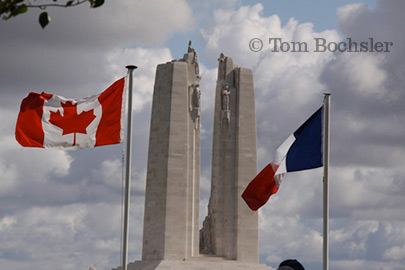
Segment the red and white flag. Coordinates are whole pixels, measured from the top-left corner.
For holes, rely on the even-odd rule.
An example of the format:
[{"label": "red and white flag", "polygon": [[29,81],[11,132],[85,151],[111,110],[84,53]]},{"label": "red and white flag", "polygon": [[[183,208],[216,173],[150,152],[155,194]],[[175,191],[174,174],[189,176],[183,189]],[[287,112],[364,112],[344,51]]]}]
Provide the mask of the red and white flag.
[{"label": "red and white flag", "polygon": [[72,150],[111,144],[121,143],[124,139],[124,121],[126,92],[125,77],[124,77],[113,83],[110,87],[100,94],[80,99],[70,99],[55,95],[44,93],[39,94],[32,92],[22,101],[17,121],[15,135],[18,142],[25,147],[57,148],[61,149]]}]

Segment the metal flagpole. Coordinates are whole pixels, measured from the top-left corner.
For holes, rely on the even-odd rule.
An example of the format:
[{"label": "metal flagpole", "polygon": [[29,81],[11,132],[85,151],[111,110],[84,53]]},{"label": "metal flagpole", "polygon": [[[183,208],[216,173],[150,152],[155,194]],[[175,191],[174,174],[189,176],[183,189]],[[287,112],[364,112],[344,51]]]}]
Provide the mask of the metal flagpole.
[{"label": "metal flagpole", "polygon": [[329,270],[329,239],[328,235],[329,229],[329,191],[328,187],[329,183],[329,161],[330,127],[330,93],[324,93],[324,103],[323,126],[323,166],[324,170],[323,179],[323,270]]},{"label": "metal flagpole", "polygon": [[128,69],[128,108],[127,123],[126,146],[126,152],[125,175],[125,190],[124,213],[123,240],[122,257],[122,270],[127,270],[128,241],[129,214],[130,196],[130,189],[131,167],[132,131],[132,91],[133,72],[137,67],[133,65],[129,65],[125,67]]}]

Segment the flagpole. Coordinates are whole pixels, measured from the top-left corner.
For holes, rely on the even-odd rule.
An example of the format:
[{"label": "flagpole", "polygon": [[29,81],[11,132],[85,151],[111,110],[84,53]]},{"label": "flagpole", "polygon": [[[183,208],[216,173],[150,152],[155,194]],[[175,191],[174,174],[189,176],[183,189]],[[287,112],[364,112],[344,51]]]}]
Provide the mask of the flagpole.
[{"label": "flagpole", "polygon": [[126,152],[125,175],[125,190],[124,213],[123,236],[122,261],[122,270],[127,270],[128,241],[129,214],[130,198],[130,189],[131,167],[131,160],[132,138],[132,91],[133,72],[137,67],[133,65],[129,65],[125,67],[128,69],[128,97],[127,104],[128,108],[127,123],[126,146]]},{"label": "flagpole", "polygon": [[324,104],[323,127],[323,166],[324,170],[323,177],[323,270],[329,270],[329,238],[328,234],[329,230],[329,177],[329,162],[330,130],[330,93],[324,93]]}]

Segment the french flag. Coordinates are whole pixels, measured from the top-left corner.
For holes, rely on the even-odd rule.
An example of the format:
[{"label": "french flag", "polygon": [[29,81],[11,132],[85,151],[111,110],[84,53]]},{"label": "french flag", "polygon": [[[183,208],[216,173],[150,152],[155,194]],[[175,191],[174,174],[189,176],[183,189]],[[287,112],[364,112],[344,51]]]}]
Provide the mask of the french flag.
[{"label": "french flag", "polygon": [[258,210],[262,206],[268,201],[271,195],[277,192],[280,186],[282,178],[285,173],[323,167],[322,142],[322,123],[323,105],[303,124],[291,135],[286,139],[276,151],[275,157],[274,161],[267,165],[248,185],[242,195],[242,197],[250,208],[254,211]]}]

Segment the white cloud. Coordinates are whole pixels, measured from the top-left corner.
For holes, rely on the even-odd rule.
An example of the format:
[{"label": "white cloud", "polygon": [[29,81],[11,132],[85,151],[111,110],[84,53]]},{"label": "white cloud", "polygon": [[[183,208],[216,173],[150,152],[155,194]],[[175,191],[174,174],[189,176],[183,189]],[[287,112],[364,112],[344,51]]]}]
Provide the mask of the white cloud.
[{"label": "white cloud", "polygon": [[204,113],[211,114],[213,115],[214,111],[214,109],[215,103],[214,105],[216,86],[217,72],[217,68],[210,69],[205,66],[204,64],[200,64],[200,70],[201,76],[200,87],[202,92],[201,95],[201,108]]},{"label": "white cloud", "polygon": [[116,49],[108,53],[106,57],[106,62],[105,66],[108,67],[109,74],[113,74],[117,77],[121,77],[124,72],[123,68],[128,65],[135,65],[139,68],[134,70],[133,91],[133,107],[135,111],[140,111],[145,103],[150,102],[152,99],[155,75],[157,65],[163,63],[171,61],[172,57],[170,50],[166,48],[147,49],[138,47],[139,48]]},{"label": "white cloud", "polygon": [[[7,230],[0,235],[1,242],[0,253],[3,267],[17,265],[18,270],[18,261],[23,261],[29,260],[31,267],[51,269],[58,265],[65,269],[84,269],[94,263],[97,268],[112,266],[116,263],[113,254],[119,259],[120,225],[120,213],[118,205],[104,204],[88,205],[79,203],[60,207],[34,207],[1,219],[2,231]],[[104,241],[113,244],[107,249],[103,248]]]},{"label": "white cloud", "polygon": [[[192,15],[192,11],[186,0],[157,1],[159,0],[147,1],[136,0],[138,1],[126,1],[110,3],[106,3],[105,7],[99,9],[101,13],[94,16],[103,16],[98,20],[110,18],[111,25],[112,30],[120,30],[118,38],[123,38],[123,33],[128,35],[126,39],[139,44],[149,44],[162,42],[177,31],[183,32],[192,30],[195,22]],[[121,16],[124,9],[131,16]],[[100,35],[106,30],[100,28]]]},{"label": "white cloud", "polygon": [[16,219],[14,217],[6,216],[0,220],[0,231],[3,231],[8,230],[17,223]]},{"label": "white cloud", "polygon": [[23,185],[30,185],[34,183],[39,184],[47,183],[51,177],[56,176],[60,177],[65,176],[69,173],[70,166],[72,159],[69,154],[63,151],[48,151],[46,152],[42,149],[24,149],[17,143],[14,137],[14,122],[17,118],[17,112],[10,112],[6,110],[0,109],[0,122],[3,124],[0,128],[0,135],[2,138],[0,141],[0,171],[2,186],[0,192],[0,196],[5,196],[17,191]]},{"label": "white cloud", "polygon": [[[258,60],[258,55],[253,53],[249,49],[249,41],[253,38],[260,38],[265,41],[270,37],[274,36],[279,37],[282,33],[280,18],[276,15],[268,17],[261,17],[263,6],[262,4],[257,4],[251,7],[249,6],[243,6],[236,11],[230,10],[215,10],[212,25],[207,29],[202,29],[201,32],[206,44],[206,51],[207,59],[214,59],[218,58],[220,53],[222,52],[233,57],[236,63],[243,63],[246,67],[250,67]],[[286,28],[295,23],[292,19]]]},{"label": "white cloud", "polygon": [[18,174],[16,166],[12,164],[10,165],[6,165],[2,163],[0,163],[0,172],[2,184],[2,187],[0,191],[0,197],[12,191],[16,187]]},{"label": "white cloud", "polygon": [[[323,69],[330,59],[334,57],[332,53],[316,53],[310,48],[308,53],[292,53],[272,52],[271,46],[266,42],[270,38],[281,38],[286,42],[297,41],[306,42],[311,46],[314,37],[322,37],[331,41],[338,41],[339,37],[336,31],[326,31],[319,33],[313,31],[313,27],[311,23],[299,24],[295,19],[290,19],[286,25],[282,27],[280,19],[276,14],[268,17],[262,16],[263,7],[260,3],[253,6],[245,6],[233,11],[225,10],[217,10],[214,14],[213,22],[208,28],[201,31],[206,44],[206,53],[211,59],[216,59],[221,51],[233,58],[235,64],[253,69],[256,100],[256,109],[260,154],[265,156],[264,149],[275,149],[281,141],[270,140],[266,140],[264,147],[260,144],[261,138],[269,138],[270,134],[275,134],[288,122],[292,133],[295,123],[296,127],[320,105],[322,91],[326,90],[320,79]],[[256,53],[249,50],[249,41],[253,38],[260,38],[264,43],[263,51]],[[295,105],[293,110],[283,110],[283,119],[277,117],[281,108],[288,108],[290,103]],[[296,117],[296,110],[306,110],[301,120]],[[284,137],[290,134],[279,134]],[[274,143],[270,148],[268,143]]]},{"label": "white cloud", "polygon": [[[48,9],[52,17],[52,21],[43,32],[37,21],[38,13],[34,10],[10,20],[0,25],[0,32],[4,38],[0,45],[3,56],[4,65],[0,65],[0,71],[2,84],[1,88],[3,95],[9,95],[13,102],[7,102],[1,98],[0,105],[9,107],[16,103],[25,96],[28,91],[43,91],[68,97],[82,97],[103,91],[116,78],[125,75],[126,71],[125,66],[129,64],[138,65],[140,69],[156,65],[155,59],[166,54],[164,61],[171,60],[170,51],[157,49],[153,51],[157,54],[142,55],[142,49],[130,49],[135,45],[152,45],[156,48],[174,34],[193,30],[194,22],[191,9],[185,0],[159,1],[138,1],[129,1],[106,2],[102,7],[95,9],[89,9],[83,6],[66,9]],[[112,63],[116,66],[118,62],[123,64],[117,72],[110,69]],[[137,82],[144,84],[149,78],[139,77]],[[122,57],[128,55],[128,59],[114,59],[114,57]],[[140,99],[144,100],[144,95],[140,95]],[[111,63],[107,60],[118,60]],[[135,107],[143,106],[142,102]],[[20,96],[15,95],[20,92]]]},{"label": "white cloud", "polygon": [[[94,180],[97,185],[103,183],[109,188],[114,188],[115,190],[122,191],[125,185],[123,177],[125,168],[125,164],[122,164],[121,160],[111,160],[107,159],[101,162],[100,167],[92,171],[92,176]],[[144,193],[146,184],[146,168],[140,171],[136,170],[132,170],[131,186],[131,190],[137,192]]]},{"label": "white cloud", "polygon": [[344,54],[337,59],[336,67],[332,67],[338,72],[342,72],[344,77],[348,78],[348,82],[353,88],[357,90],[362,97],[366,98],[370,96],[382,97],[386,97],[387,93],[384,87],[384,83],[387,77],[386,72],[382,69],[381,64],[384,58],[381,55],[359,54],[350,55]]},{"label": "white cloud", "polygon": [[104,160],[100,166],[102,168],[99,168],[95,170],[93,170],[93,176],[97,182],[103,182],[109,186],[120,190],[122,189],[122,182],[123,168],[122,164],[120,160]]},{"label": "white cloud", "polygon": [[124,46],[132,44],[143,45],[160,44],[176,32],[187,32],[192,30],[195,22],[191,8],[185,0],[169,0],[162,1],[154,0],[145,2],[141,0],[106,2],[102,7],[95,9],[90,9],[83,6],[65,9],[51,8],[47,10],[53,19],[44,32],[37,22],[38,10],[31,10],[26,14],[9,21],[7,25],[2,25],[0,29],[6,34],[14,38],[4,42],[8,45],[15,40],[31,40],[31,45],[40,44],[44,46],[58,45],[58,48],[72,49],[83,48],[90,48],[98,50],[114,46]]},{"label": "white cloud", "polygon": [[405,258],[405,245],[401,245],[403,246],[394,246],[388,249],[384,252],[384,257],[388,259],[395,260],[404,260]]},{"label": "white cloud", "polygon": [[339,23],[340,29],[346,33],[350,33],[351,29],[356,23],[360,15],[361,16],[365,13],[369,13],[369,11],[366,4],[360,3],[355,3],[353,4],[349,4],[341,7],[337,9],[337,14],[339,18]]},{"label": "white cloud", "polygon": [[296,258],[302,262],[319,261],[322,253],[322,235],[316,230],[312,229],[304,224],[302,219],[297,216],[292,216],[286,217],[282,214],[278,215],[271,215],[271,218],[268,218],[268,214],[263,211],[260,214],[260,220],[259,224],[260,232],[259,236],[261,256],[266,256],[265,262],[271,265],[277,265],[286,258]]}]

